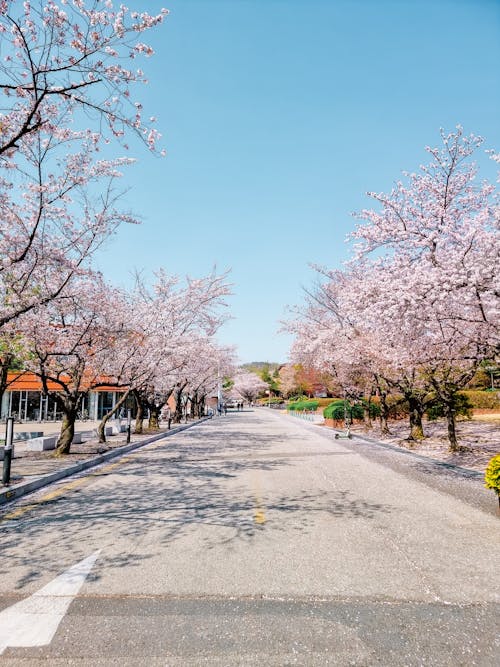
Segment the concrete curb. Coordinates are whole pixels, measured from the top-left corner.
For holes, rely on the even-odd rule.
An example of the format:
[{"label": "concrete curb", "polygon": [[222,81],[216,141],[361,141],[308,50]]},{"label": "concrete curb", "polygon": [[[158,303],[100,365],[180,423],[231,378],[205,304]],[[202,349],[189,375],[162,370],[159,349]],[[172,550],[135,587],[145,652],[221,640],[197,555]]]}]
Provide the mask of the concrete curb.
[{"label": "concrete curb", "polygon": [[0,491],[0,505],[7,503],[59,480],[96,466],[109,460],[123,455],[133,450],[138,449],[154,442],[168,437],[203,423],[212,418],[206,417],[196,422],[182,425],[175,427],[169,431],[158,434],[139,442],[128,444],[105,453],[42,476],[29,482],[17,484]]}]

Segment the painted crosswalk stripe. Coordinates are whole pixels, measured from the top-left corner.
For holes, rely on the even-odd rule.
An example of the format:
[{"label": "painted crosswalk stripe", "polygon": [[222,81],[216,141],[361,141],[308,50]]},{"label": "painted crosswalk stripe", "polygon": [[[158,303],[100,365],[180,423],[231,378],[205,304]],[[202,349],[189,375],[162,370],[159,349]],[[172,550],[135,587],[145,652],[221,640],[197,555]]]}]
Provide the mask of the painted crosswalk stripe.
[{"label": "painted crosswalk stripe", "polygon": [[79,591],[99,555],[100,551],[96,551],[91,555],[73,566],[57,577],[30,597],[15,604],[0,612],[0,656],[7,647],[31,647],[49,645],[72,601]]}]

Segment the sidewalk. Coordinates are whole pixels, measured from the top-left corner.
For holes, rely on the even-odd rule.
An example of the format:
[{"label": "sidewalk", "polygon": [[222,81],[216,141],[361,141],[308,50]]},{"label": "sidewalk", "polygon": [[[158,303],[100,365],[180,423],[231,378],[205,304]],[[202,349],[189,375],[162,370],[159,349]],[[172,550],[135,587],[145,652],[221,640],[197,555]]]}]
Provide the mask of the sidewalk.
[{"label": "sidewalk", "polygon": [[[54,451],[33,452],[28,449],[28,441],[16,441],[14,445],[14,456],[11,467],[10,485],[6,486],[0,480],[0,505],[61,479],[77,473],[155,441],[169,436],[202,423],[210,418],[206,417],[199,420],[191,421],[186,424],[175,425],[169,430],[165,427],[158,430],[146,432],[140,436],[132,433],[130,445],[126,443],[126,433],[108,436],[105,443],[99,443],[95,430],[100,422],[77,422],[75,433],[81,433],[84,441],[80,444],[73,444],[69,455],[59,458],[54,457]],[[43,431],[45,436],[60,432],[61,422],[50,422],[16,425],[16,431]]]}]

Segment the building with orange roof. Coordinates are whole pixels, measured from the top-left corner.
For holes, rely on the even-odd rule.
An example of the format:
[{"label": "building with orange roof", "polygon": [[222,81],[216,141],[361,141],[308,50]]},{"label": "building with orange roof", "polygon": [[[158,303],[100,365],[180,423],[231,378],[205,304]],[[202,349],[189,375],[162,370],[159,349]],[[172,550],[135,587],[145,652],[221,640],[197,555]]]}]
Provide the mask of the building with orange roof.
[{"label": "building with orange roof", "polygon": [[[39,377],[33,373],[24,371],[10,371],[8,374],[7,387],[2,399],[0,415],[2,419],[12,416],[21,421],[55,421],[61,419],[61,414],[58,410],[54,394],[61,390],[56,383],[48,381],[48,394],[44,395],[42,383]],[[126,390],[122,388],[118,389],[112,385],[104,385],[98,388],[90,390],[83,395],[80,408],[80,418],[99,420],[116,405],[119,399]]]}]

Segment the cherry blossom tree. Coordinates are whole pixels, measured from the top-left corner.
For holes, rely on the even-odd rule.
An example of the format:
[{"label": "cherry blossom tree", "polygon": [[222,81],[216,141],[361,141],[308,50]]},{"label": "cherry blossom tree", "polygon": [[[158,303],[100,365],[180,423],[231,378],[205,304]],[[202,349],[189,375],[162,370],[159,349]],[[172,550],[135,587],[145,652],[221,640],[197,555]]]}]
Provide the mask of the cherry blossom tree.
[{"label": "cherry blossom tree", "polygon": [[268,384],[254,373],[240,369],[233,378],[234,381],[233,390],[249,403],[253,403],[258,396],[268,389]]},{"label": "cherry blossom tree", "polygon": [[24,141],[40,133],[59,137],[60,128],[67,128],[76,115],[78,124],[84,119],[85,128],[90,120],[105,142],[111,137],[123,138],[130,131],[142,138],[153,148],[158,137],[153,118],[149,118],[149,125],[144,123],[141,103],[133,99],[132,90],[135,84],[147,82],[144,73],[133,64],[138,57],[153,55],[153,49],[142,41],[142,34],[162,22],[168,13],[165,9],[154,15],[145,11],[142,2],[140,11],[133,11],[122,4],[115,8],[110,0],[30,0],[22,3],[14,0],[1,0],[0,5],[0,30],[3,60],[0,66],[0,90],[5,96],[0,112],[0,155],[20,150]]},{"label": "cherry blossom tree", "polygon": [[110,0],[36,0],[21,2],[2,0],[0,4],[0,35],[3,59],[0,68],[0,217],[0,327],[61,294],[73,275],[87,269],[89,257],[121,222],[136,222],[135,218],[117,209],[116,179],[132,160],[127,158],[101,159],[99,152],[103,145],[115,139],[124,144],[127,134],[139,135],[153,151],[160,134],[150,124],[143,123],[141,103],[132,98],[133,84],[146,82],[142,71],[124,66],[128,58],[131,63],[140,55],[152,55],[152,49],[141,41],[142,34],[163,21],[166,11],[156,15],[131,11],[122,5],[115,10]]},{"label": "cherry blossom tree", "polygon": [[298,393],[297,384],[296,372],[296,368],[297,364],[284,364],[279,370],[279,383],[280,389],[284,397],[287,398]]},{"label": "cherry blossom tree", "polygon": [[[359,215],[366,223],[358,227],[351,237],[356,243],[356,256],[344,271],[321,271],[324,281],[309,296],[309,303],[294,327],[298,337],[296,345],[303,357],[312,354],[318,363],[330,363],[345,386],[357,365],[361,365],[369,382],[374,381],[378,391],[393,387],[403,394],[410,406],[410,439],[423,438],[422,418],[427,402],[437,397],[443,405],[447,420],[450,449],[458,449],[455,427],[455,412],[458,392],[472,378],[482,360],[490,358],[498,347],[500,246],[498,200],[492,184],[477,181],[477,170],[470,158],[482,143],[474,136],[466,137],[459,127],[455,133],[442,135],[443,147],[428,150],[432,160],[417,173],[406,175],[408,183],[398,182],[390,195],[370,193],[379,205],[378,210],[365,210]],[[363,384],[358,376],[354,384]]]},{"label": "cherry blossom tree", "polygon": [[212,338],[226,318],[224,297],[230,293],[230,286],[227,281],[227,274],[218,275],[215,271],[201,279],[186,278],[183,283],[178,276],[170,276],[161,269],[156,275],[156,281],[152,288],[138,278],[134,293],[132,310],[138,329],[143,330],[144,340],[143,354],[149,369],[147,376],[133,389],[139,413],[136,419],[136,432],[141,432],[142,426],[141,415],[147,410],[153,418],[149,420],[151,428],[158,428],[158,415],[172,393],[175,395],[177,406],[173,421],[180,421],[183,410],[181,403],[186,390],[193,381],[193,367],[206,352],[206,342]]},{"label": "cherry blossom tree", "polygon": [[29,352],[25,366],[40,377],[44,391],[48,393],[49,382],[59,388],[54,395],[57,404],[63,415],[61,430],[56,449],[56,455],[68,455],[73,440],[76,417],[82,396],[88,391],[104,385],[123,386],[125,380],[113,374],[113,352],[128,333],[124,319],[124,309],[119,307],[122,296],[120,292],[105,284],[101,276],[94,274],[73,282],[71,292],[50,302],[45,308],[38,308],[23,317],[21,321],[26,348]]},{"label": "cherry blossom tree", "polygon": [[362,211],[361,216],[368,223],[359,227],[352,236],[357,242],[358,257],[365,257],[383,249],[385,254],[370,263],[379,280],[377,304],[383,332],[393,330],[396,322],[400,331],[405,328],[414,340],[413,348],[406,351],[418,362],[421,376],[428,382],[444,406],[451,450],[458,448],[455,430],[455,412],[457,393],[473,376],[481,362],[490,356],[499,344],[500,248],[498,201],[493,185],[486,182],[477,182],[477,168],[470,158],[483,142],[475,136],[464,136],[462,129],[458,127],[455,133],[442,134],[443,147],[427,150],[432,158],[430,164],[421,168],[419,173],[408,175],[409,184],[398,183],[389,195],[371,194],[381,206],[381,211]]}]

